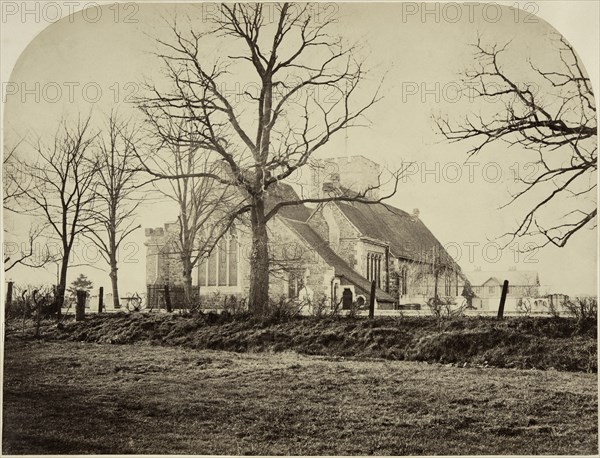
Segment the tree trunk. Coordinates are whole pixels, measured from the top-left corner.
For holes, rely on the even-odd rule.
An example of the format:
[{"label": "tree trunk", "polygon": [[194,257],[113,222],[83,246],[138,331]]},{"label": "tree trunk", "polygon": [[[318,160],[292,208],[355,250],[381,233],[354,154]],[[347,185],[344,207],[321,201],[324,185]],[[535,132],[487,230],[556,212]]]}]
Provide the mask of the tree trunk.
[{"label": "tree trunk", "polygon": [[184,298],[186,307],[190,309],[193,304],[192,277],[192,270],[191,261],[189,257],[182,257],[183,270],[183,274]]},{"label": "tree trunk", "polygon": [[62,308],[64,304],[66,285],[68,267],[70,251],[65,251],[61,261],[61,265],[59,281],[56,298],[56,309],[57,317],[60,318],[62,313]]},{"label": "tree trunk", "polygon": [[118,276],[117,271],[118,271],[116,259],[111,259],[110,262],[111,266],[111,270],[109,276],[111,280],[111,284],[113,297],[113,309],[120,309],[120,303],[118,287]]},{"label": "tree trunk", "polygon": [[268,236],[265,215],[264,199],[256,199],[251,216],[252,240],[252,248],[250,258],[250,276],[249,307],[252,312],[257,315],[261,315],[268,305],[269,293],[269,269]]}]

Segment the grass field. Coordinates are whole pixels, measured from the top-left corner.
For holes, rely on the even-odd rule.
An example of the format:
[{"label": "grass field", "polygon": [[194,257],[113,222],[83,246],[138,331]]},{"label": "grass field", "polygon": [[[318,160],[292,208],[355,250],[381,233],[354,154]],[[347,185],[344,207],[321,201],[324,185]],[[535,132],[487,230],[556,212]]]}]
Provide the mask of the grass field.
[{"label": "grass field", "polygon": [[217,454],[278,454],[327,455],[384,454],[388,455],[455,454],[598,454],[597,374],[489,368],[465,368],[415,362],[303,356],[292,353],[236,353],[152,345],[107,345],[90,343],[7,340],[5,349],[3,438],[2,451],[6,454],[79,453],[118,454],[136,453]]}]

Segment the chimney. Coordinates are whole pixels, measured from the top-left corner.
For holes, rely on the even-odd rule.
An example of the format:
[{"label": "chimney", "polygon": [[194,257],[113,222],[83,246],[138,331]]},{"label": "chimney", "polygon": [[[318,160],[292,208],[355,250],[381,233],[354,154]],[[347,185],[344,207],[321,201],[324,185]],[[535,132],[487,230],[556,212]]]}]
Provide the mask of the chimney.
[{"label": "chimney", "polygon": [[419,218],[420,212],[418,208],[414,208],[412,214],[411,213],[411,218],[413,221],[417,221]]}]

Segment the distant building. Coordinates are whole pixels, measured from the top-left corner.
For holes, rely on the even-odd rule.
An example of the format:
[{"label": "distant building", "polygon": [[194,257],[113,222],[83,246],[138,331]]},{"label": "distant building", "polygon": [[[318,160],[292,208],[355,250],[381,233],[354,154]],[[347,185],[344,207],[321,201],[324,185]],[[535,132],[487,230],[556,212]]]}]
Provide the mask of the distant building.
[{"label": "distant building", "polygon": [[475,309],[485,311],[497,310],[501,295],[504,281],[508,279],[509,285],[504,311],[511,312],[537,311],[542,312],[543,308],[547,304],[540,299],[540,284],[538,271],[519,271],[513,268],[506,271],[484,271],[478,270],[464,273],[475,295],[472,301],[472,305]]}]

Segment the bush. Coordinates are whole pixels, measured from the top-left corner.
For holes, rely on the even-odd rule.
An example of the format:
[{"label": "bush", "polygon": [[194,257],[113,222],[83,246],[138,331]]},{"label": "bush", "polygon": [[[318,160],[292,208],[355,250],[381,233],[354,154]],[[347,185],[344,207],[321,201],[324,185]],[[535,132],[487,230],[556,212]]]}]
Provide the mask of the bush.
[{"label": "bush", "polygon": [[277,300],[270,299],[266,307],[264,308],[262,317],[263,323],[274,323],[291,320],[299,316],[303,307],[302,303],[296,300],[287,298],[287,297],[283,295]]},{"label": "bush", "polygon": [[226,297],[223,304],[223,312],[232,316],[240,316],[246,314],[248,310],[246,298],[239,298],[232,294],[229,298]]},{"label": "bush", "polygon": [[468,302],[466,299],[463,305],[457,306],[456,300],[452,297],[433,297],[428,300],[427,304],[432,313],[434,317],[438,318],[445,318],[459,316],[463,315],[464,310],[468,307]]},{"label": "bush", "polygon": [[567,312],[576,318],[576,328],[574,333],[579,334],[584,334],[593,326],[597,323],[597,315],[598,311],[597,306],[597,299],[592,297],[580,297],[566,300],[563,305]]},{"label": "bush", "polygon": [[56,313],[55,298],[52,288],[48,287],[29,287],[23,288],[15,287],[13,291],[13,300],[11,306],[5,309],[5,317],[7,321],[18,319],[30,319],[36,316],[37,307],[40,307],[40,314],[42,318],[47,318]]}]

